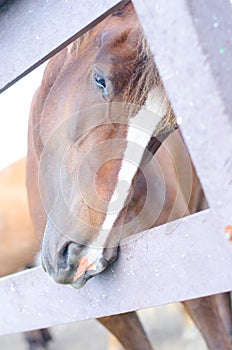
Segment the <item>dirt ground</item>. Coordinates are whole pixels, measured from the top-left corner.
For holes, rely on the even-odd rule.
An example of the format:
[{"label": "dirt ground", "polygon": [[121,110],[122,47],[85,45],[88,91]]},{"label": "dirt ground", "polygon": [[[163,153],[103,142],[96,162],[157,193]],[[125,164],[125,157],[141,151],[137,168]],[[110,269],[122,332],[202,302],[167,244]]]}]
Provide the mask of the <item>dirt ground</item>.
[{"label": "dirt ground", "polygon": [[[163,306],[139,311],[139,315],[149,337],[156,350],[208,350],[201,336],[194,326],[183,314],[178,303],[173,305]],[[82,322],[54,327],[51,330],[54,340],[48,347],[49,350],[122,350],[122,348],[116,344],[109,346],[110,340],[109,333],[95,320]],[[14,334],[0,337],[0,350],[29,350],[21,334]]]}]

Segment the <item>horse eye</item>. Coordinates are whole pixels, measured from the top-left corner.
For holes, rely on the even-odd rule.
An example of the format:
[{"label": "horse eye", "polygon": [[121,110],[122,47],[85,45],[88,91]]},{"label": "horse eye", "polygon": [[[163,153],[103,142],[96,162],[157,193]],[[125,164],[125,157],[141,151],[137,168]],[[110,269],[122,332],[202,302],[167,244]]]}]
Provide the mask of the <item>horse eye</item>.
[{"label": "horse eye", "polygon": [[95,74],[94,78],[96,85],[100,88],[104,90],[105,88],[106,90],[106,82],[104,78],[97,74]]}]

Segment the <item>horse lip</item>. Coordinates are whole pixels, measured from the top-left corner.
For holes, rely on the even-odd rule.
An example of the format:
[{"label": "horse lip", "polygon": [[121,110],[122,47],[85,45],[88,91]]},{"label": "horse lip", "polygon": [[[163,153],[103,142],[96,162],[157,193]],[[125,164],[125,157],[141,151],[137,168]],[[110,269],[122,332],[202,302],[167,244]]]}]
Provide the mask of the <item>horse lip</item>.
[{"label": "horse lip", "polygon": [[82,288],[86,283],[89,279],[96,276],[105,270],[108,266],[111,263],[103,257],[102,257],[100,261],[102,262],[100,269],[98,268],[95,270],[88,270],[83,273],[80,277],[70,284],[71,287],[78,289]]}]

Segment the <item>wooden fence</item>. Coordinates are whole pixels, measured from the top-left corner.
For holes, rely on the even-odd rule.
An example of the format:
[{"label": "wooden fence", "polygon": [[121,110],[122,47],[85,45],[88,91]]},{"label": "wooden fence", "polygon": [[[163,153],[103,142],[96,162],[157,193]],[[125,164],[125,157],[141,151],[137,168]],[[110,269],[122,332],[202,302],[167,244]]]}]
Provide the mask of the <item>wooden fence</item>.
[{"label": "wooden fence", "polygon": [[[232,244],[226,239],[225,228],[232,223],[232,97],[232,23],[231,19],[232,9],[229,0],[175,0],[152,0],[148,1],[134,0],[134,4],[153,52],[159,70],[176,115],[181,116],[181,129],[207,198],[210,208],[174,223],[170,223],[148,231],[137,239],[126,243],[122,246],[120,258],[109,270],[89,281],[83,289],[75,290],[69,287],[54,284],[40,267],[24,272],[0,279],[0,314],[5,316],[0,319],[0,334],[5,334],[50,326],[159,305],[214,293],[232,290]],[[3,2],[0,12],[0,86],[1,92],[102,19],[125,1],[109,0],[94,1],[90,0],[46,0],[35,1],[27,0]],[[171,229],[173,234],[167,234]],[[146,270],[140,266],[146,265]]]}]

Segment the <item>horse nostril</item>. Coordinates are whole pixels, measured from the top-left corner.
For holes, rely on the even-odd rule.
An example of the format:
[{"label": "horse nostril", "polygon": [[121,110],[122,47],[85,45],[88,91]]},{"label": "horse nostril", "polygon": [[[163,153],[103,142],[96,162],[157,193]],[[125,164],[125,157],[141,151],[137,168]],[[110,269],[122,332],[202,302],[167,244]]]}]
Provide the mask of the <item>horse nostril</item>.
[{"label": "horse nostril", "polygon": [[60,250],[58,254],[58,258],[57,265],[58,269],[66,269],[68,263],[69,251],[69,246],[70,244],[69,243],[67,244]]},{"label": "horse nostril", "polygon": [[58,254],[58,258],[57,265],[58,269],[70,269],[75,268],[73,261],[73,260],[77,260],[76,259],[83,248],[83,246],[73,242],[69,242],[60,250]]},{"label": "horse nostril", "polygon": [[62,249],[61,254],[64,260],[67,260],[68,258],[68,256],[69,244],[68,244]]}]

